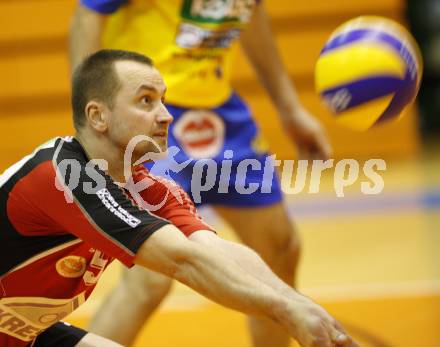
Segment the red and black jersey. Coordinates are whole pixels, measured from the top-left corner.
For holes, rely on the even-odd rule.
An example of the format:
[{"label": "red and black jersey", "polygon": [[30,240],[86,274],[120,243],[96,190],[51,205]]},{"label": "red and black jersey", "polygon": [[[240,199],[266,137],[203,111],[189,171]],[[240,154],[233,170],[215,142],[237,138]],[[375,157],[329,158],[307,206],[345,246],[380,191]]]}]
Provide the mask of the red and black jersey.
[{"label": "red and black jersey", "polygon": [[141,165],[133,170],[132,184],[144,183],[145,188],[136,196],[120,186],[93,161],[89,162],[86,153],[78,141],[71,137],[54,139],[43,145],[4,172],[0,178],[0,346],[27,346],[41,332],[70,313],[86,300],[95,286],[102,272],[112,259],[117,258],[127,266],[131,266],[137,250],[149,236],[164,225],[172,223],[187,235],[198,230],[212,230],[198,216],[187,194],[172,182],[153,176]]}]

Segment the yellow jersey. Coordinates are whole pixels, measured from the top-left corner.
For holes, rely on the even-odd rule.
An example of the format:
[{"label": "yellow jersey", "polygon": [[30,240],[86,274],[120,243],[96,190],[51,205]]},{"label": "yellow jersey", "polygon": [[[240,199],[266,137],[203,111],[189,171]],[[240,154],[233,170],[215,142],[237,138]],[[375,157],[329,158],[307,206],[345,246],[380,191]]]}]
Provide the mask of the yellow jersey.
[{"label": "yellow jersey", "polygon": [[[215,107],[227,100],[231,93],[230,77],[231,73],[231,60],[233,53],[233,45],[245,25],[249,21],[257,1],[254,0],[95,0],[82,0],[83,4],[94,10],[110,14],[105,27],[102,44],[106,48],[124,49],[142,53],[153,59],[155,65],[163,76],[168,89],[166,98],[168,103],[184,107]],[[108,7],[102,6],[104,2]]]}]

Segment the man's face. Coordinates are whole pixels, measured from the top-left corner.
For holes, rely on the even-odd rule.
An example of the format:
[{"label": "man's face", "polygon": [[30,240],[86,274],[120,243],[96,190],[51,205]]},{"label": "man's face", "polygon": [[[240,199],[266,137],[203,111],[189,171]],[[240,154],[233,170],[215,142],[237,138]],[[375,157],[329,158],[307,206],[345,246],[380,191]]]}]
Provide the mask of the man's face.
[{"label": "man's face", "polygon": [[147,153],[153,153],[166,152],[167,144],[168,128],[173,119],[167,110],[163,103],[166,88],[161,75],[155,68],[150,67],[146,64],[130,61],[119,61],[115,63],[115,70],[120,82],[120,88],[115,97],[113,107],[109,112],[108,131],[109,137],[121,150],[125,151],[127,145],[134,136],[141,135],[147,136],[152,140],[139,142],[135,148],[134,153],[138,158]]}]

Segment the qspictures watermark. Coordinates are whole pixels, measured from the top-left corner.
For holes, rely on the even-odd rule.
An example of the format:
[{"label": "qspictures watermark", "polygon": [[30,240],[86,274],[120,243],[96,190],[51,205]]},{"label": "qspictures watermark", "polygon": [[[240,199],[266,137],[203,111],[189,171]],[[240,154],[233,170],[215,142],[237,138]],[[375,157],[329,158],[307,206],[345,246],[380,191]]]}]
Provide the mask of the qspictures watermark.
[{"label": "qspictures watermark", "polygon": [[[182,204],[182,197],[177,189],[170,189],[159,204],[149,205],[142,197],[141,192],[154,183],[153,176],[147,176],[140,181],[134,182],[132,172],[134,166],[150,162],[151,166],[150,172],[166,179],[176,185],[172,176],[185,170],[186,177],[190,171],[190,194],[195,203],[202,202],[202,193],[214,190],[219,194],[227,194],[235,190],[238,194],[247,195],[257,192],[264,194],[271,194],[274,188],[273,183],[278,169],[282,193],[288,195],[304,193],[316,194],[320,192],[320,187],[324,171],[333,171],[333,186],[336,197],[345,197],[345,189],[356,183],[360,183],[360,192],[367,195],[380,194],[383,190],[385,184],[381,173],[387,169],[386,162],[382,159],[370,159],[361,163],[354,159],[330,160],[277,160],[275,155],[267,156],[264,161],[253,158],[249,158],[237,161],[232,150],[225,150],[221,160],[207,159],[195,159],[191,158],[179,163],[176,158],[182,149],[175,147],[171,147],[164,153],[159,146],[151,137],[140,135],[133,138],[127,146],[124,155],[124,174],[125,182],[117,183],[127,189],[137,204],[151,211],[159,210],[164,204],[169,194],[173,194]],[[63,191],[67,202],[73,202],[72,190],[79,188],[85,193],[96,195],[106,189],[110,177],[104,173],[108,170],[108,164],[104,159],[93,160],[85,164],[73,159],[64,159],[58,162],[56,158],[64,141],[60,141],[53,158],[56,163],[57,178],[55,182],[58,189]],[[136,145],[145,140],[153,145],[154,151],[145,154],[133,163],[133,155]],[[250,182],[247,177],[257,172],[262,178],[260,182]],[[79,178],[84,175],[89,178],[84,182]],[[116,201],[112,208],[118,209]]]}]

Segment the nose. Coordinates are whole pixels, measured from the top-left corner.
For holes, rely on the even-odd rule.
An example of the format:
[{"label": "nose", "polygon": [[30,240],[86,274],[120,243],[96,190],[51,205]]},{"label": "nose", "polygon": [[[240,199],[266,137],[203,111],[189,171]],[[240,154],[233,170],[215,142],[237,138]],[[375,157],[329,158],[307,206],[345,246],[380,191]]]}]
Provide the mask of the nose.
[{"label": "nose", "polygon": [[172,122],[174,118],[173,117],[169,112],[165,105],[163,104],[162,103],[160,111],[158,113],[157,121],[160,123],[165,123],[168,125]]}]

